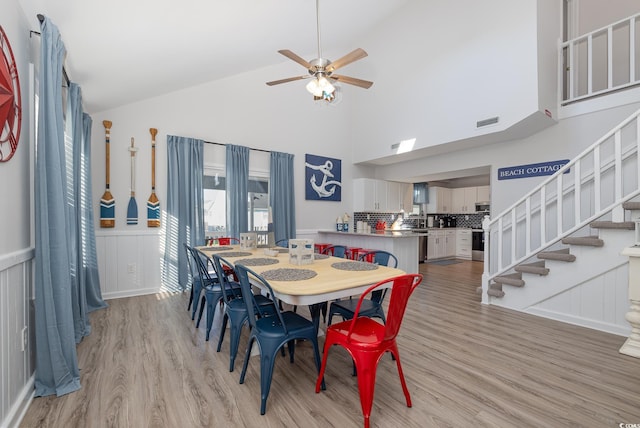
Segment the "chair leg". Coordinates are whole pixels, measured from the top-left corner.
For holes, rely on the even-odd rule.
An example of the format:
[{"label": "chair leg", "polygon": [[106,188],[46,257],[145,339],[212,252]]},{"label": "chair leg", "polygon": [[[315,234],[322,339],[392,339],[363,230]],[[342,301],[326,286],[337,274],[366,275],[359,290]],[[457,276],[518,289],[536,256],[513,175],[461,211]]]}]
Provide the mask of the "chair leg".
[{"label": "chair leg", "polygon": [[243,326],[247,319],[245,318],[241,320],[235,320],[235,322],[232,322],[230,328],[230,366],[229,371],[232,372],[234,371],[235,361],[237,354],[239,346],[241,331]]},{"label": "chair leg", "polygon": [[191,308],[191,307],[193,300],[193,285],[190,289],[190,296],[188,304],[187,310],[188,312]]},{"label": "chair leg", "polygon": [[266,411],[266,404],[270,389],[272,378],[274,363],[274,357],[277,352],[277,349],[273,350],[265,350],[265,354],[261,354],[260,359],[260,365],[261,373],[260,377],[261,389],[261,405],[260,414],[264,415]]},{"label": "chair leg", "polygon": [[407,407],[412,407],[412,404],[410,394],[406,384],[402,368],[398,351],[396,343],[391,348],[392,355],[395,355],[395,358],[402,387],[405,396]]},{"label": "chair leg", "polygon": [[369,428],[369,420],[371,412],[374,394],[376,374],[377,365],[379,358],[379,354],[375,353],[359,353],[354,355],[357,369],[358,371],[358,386],[362,410],[364,418],[364,426]]},{"label": "chair leg", "polygon": [[220,353],[222,343],[225,335],[228,319],[229,318],[226,312],[224,315],[218,342],[216,351]]},{"label": "chair leg", "polygon": [[[202,296],[200,306],[199,313],[196,324],[196,328],[199,328],[199,325],[201,320],[205,305],[206,305],[206,300],[205,296]],[[195,315],[195,310],[194,313]]]},{"label": "chair leg", "polygon": [[318,378],[317,377],[315,392],[319,394],[320,388],[324,389],[327,387],[322,387],[324,383],[324,375],[326,367],[328,356],[329,350],[334,343],[328,335],[325,341],[323,353],[322,360],[320,367]]},{"label": "chair leg", "polygon": [[247,348],[245,352],[245,356],[239,382],[241,384],[245,383],[244,382],[245,377],[248,364],[250,357],[252,346],[255,340],[255,336],[251,335],[248,342]]}]

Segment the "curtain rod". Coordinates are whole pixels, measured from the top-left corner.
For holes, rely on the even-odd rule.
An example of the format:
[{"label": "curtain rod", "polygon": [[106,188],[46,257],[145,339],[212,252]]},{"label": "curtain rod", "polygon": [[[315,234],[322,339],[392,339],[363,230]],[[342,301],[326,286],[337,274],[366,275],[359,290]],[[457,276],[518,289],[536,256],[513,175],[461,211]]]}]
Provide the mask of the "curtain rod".
[{"label": "curtain rod", "polygon": [[[70,80],[67,73],[65,68],[63,64],[62,72],[63,74],[63,78],[66,84],[66,87],[70,87]],[[37,17],[40,23],[44,22],[45,17],[41,14],[37,14]],[[40,32],[34,31],[30,31],[30,34],[36,34],[40,36],[41,34]]]},{"label": "curtain rod", "polygon": [[[262,149],[258,149],[249,147],[250,150],[263,152],[267,153],[271,153],[271,151]],[[204,143],[209,144],[219,145],[222,146],[226,146],[226,144],[222,143],[206,141],[204,141]]]}]

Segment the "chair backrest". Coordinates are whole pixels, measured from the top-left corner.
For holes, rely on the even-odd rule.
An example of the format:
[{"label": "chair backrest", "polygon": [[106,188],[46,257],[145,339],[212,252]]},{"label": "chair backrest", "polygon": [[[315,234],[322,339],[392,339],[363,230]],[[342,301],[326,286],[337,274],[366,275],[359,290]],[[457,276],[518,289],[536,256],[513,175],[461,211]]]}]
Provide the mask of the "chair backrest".
[{"label": "chair backrest", "polygon": [[185,243],[183,243],[183,246],[185,250],[186,254],[186,259],[188,271],[188,274],[191,278],[192,283],[197,279],[199,279],[199,275],[197,271],[193,269],[195,268],[195,262],[193,261],[193,257],[191,249],[191,247]]},{"label": "chair backrest", "polygon": [[212,276],[210,272],[208,266],[210,258],[204,254],[200,251],[192,247],[189,247],[194,263],[197,267],[198,273],[202,287],[206,287],[207,286],[218,282],[216,276]]},{"label": "chair backrest", "polygon": [[[223,297],[227,303],[235,297],[231,290],[231,285],[228,276],[231,273],[235,272],[234,268],[232,264],[221,257],[214,254],[209,258],[214,270],[217,278],[220,283],[222,289]],[[222,267],[223,265],[228,266],[231,270],[231,272],[227,271]]]},{"label": "chair backrest", "polygon": [[380,250],[375,250],[362,254],[359,258],[360,261],[365,261],[369,256],[373,255],[373,263],[379,265],[383,266],[387,266],[397,268],[398,261],[396,257],[391,253],[386,251]]},{"label": "chair backrest", "polygon": [[287,239],[282,239],[275,242],[275,245],[280,247],[287,248],[289,247],[289,240]]},{"label": "chair backrest", "polygon": [[[235,270],[240,282],[242,292],[249,316],[249,322],[251,327],[254,328],[256,324],[256,316],[263,317],[266,315],[263,311],[260,306],[256,304],[254,296],[251,289],[251,283],[249,277],[250,274],[254,281],[260,282],[257,287],[267,291],[270,296],[276,297],[269,283],[261,276],[242,264],[235,264]],[[280,310],[277,304],[275,305],[275,310],[280,322],[284,329],[285,334],[288,334],[287,328]]]},{"label": "chair backrest", "polygon": [[326,254],[331,255],[335,257],[344,258],[346,257],[347,249],[347,247],[342,245],[333,245],[324,249],[323,254]]},{"label": "chair backrest", "polygon": [[218,240],[219,245],[224,245],[239,244],[240,242],[241,241],[237,238],[231,237],[219,237]]},{"label": "chair backrest", "polygon": [[361,305],[363,301],[369,293],[392,281],[391,292],[391,296],[386,317],[384,340],[393,340],[398,334],[409,298],[417,286],[422,282],[423,276],[420,274],[407,274],[387,279],[371,286],[360,297],[355,310],[349,329],[348,336],[350,337],[353,329],[357,320]]}]

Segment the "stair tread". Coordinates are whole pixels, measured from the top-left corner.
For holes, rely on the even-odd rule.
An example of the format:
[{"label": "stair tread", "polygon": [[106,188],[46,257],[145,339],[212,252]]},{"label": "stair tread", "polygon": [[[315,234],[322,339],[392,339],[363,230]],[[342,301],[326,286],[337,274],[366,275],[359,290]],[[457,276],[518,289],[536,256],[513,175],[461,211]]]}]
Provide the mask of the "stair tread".
[{"label": "stair tread", "polygon": [[508,274],[494,277],[493,280],[497,283],[502,284],[506,284],[508,285],[521,287],[525,285],[525,281],[521,279],[522,275],[518,272],[514,273]]},{"label": "stair tread", "polygon": [[590,223],[590,227],[594,228],[611,229],[618,229],[635,230],[635,222],[627,221],[623,222],[601,221],[594,221]]},{"label": "stair tread", "polygon": [[547,275],[550,270],[545,267],[545,260],[530,263],[517,265],[514,269],[518,272],[524,273],[528,273],[542,275]]},{"label": "stair tread", "polygon": [[575,255],[569,254],[569,248],[557,250],[549,251],[544,251],[537,254],[538,259],[552,260],[572,262],[576,260]]},{"label": "stair tread", "polygon": [[503,290],[502,289],[501,284],[497,284],[493,283],[491,283],[487,292],[488,297],[489,296],[496,297],[503,297],[505,294]]},{"label": "stair tread", "polygon": [[604,245],[604,241],[597,236],[577,236],[573,237],[567,237],[562,239],[562,244],[579,245],[586,246],[601,247]]},{"label": "stair tread", "polygon": [[623,208],[627,210],[640,210],[640,202],[634,201],[628,201],[623,203]]}]

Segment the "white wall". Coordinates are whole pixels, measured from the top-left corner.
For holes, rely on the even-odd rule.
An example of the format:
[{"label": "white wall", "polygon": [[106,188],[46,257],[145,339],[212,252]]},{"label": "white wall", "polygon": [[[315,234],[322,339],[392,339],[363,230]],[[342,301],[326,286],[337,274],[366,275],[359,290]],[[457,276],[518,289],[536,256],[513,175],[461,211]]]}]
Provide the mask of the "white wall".
[{"label": "white wall", "polygon": [[34,252],[31,241],[31,215],[32,193],[31,187],[32,165],[31,157],[32,145],[30,136],[29,67],[30,48],[29,31],[31,29],[16,0],[8,0],[0,6],[0,23],[10,42],[17,65],[21,88],[23,111],[22,129],[17,150],[13,158],[7,162],[0,163],[0,221],[3,225],[0,243],[0,426],[10,426],[18,421],[29,402],[32,392],[34,366],[31,357],[32,341],[28,341],[23,349],[23,328],[30,337],[32,333],[30,303],[32,295],[32,262]]},{"label": "white wall", "polygon": [[[357,93],[358,108],[354,120],[354,161],[365,161],[392,155],[391,145],[405,139],[416,138],[415,149],[430,147],[504,130],[539,111],[539,82],[550,85],[544,94],[555,93],[556,76],[555,55],[552,64],[545,62],[545,69],[538,69],[538,12],[536,0],[494,0],[484,1],[464,0],[453,2],[411,2],[399,13],[377,27],[375,33],[362,41],[373,59],[368,66],[363,60],[357,64],[357,74],[370,77],[375,83],[370,91]],[[559,6],[550,9],[556,17],[550,25],[548,16],[543,16],[547,34],[540,42],[546,42],[545,54],[557,48],[556,41],[560,31]],[[477,129],[477,121],[498,116],[498,125]],[[550,103],[541,108],[555,109],[556,99],[547,97],[543,100]],[[538,80],[538,72],[546,73],[550,78]]]}]

